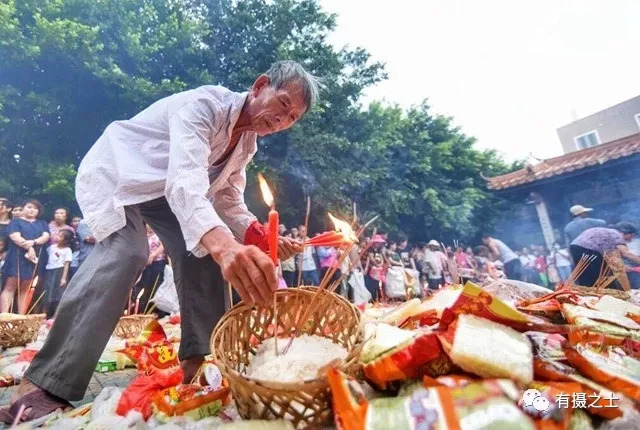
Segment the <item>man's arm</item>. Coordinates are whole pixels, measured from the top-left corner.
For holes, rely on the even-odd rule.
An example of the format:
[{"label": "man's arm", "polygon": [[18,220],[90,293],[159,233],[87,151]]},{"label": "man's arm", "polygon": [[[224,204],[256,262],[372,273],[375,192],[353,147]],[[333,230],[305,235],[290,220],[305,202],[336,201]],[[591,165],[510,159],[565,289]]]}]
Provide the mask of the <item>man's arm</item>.
[{"label": "man's arm", "polygon": [[206,197],[209,187],[208,171],[210,150],[209,139],[212,133],[216,133],[214,118],[220,109],[209,100],[194,100],[172,113],[169,120],[170,142],[169,164],[165,192],[165,196],[181,227],[187,249],[202,257],[207,253],[220,265],[224,276],[234,287],[246,303],[251,304],[256,301],[264,303],[268,303],[277,286],[274,267],[270,259],[257,248],[244,246],[237,243],[229,229]]},{"label": "man's arm", "polygon": [[77,234],[81,241],[87,243],[91,244],[95,243],[95,240],[89,229],[88,225],[84,222],[81,222],[78,226],[77,230]]}]

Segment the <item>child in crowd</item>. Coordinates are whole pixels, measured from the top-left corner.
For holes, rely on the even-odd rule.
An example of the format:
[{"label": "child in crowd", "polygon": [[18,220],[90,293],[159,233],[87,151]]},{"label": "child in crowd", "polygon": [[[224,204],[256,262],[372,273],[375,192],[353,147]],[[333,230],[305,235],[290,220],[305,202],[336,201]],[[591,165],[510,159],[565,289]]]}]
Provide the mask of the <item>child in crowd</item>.
[{"label": "child in crowd", "polygon": [[73,245],[74,235],[72,231],[68,230],[59,230],[58,235],[57,242],[48,247],[48,262],[46,266],[45,285],[45,289],[47,297],[47,304],[46,309],[47,317],[50,318],[54,315],[68,281],[73,252],[71,246]]}]

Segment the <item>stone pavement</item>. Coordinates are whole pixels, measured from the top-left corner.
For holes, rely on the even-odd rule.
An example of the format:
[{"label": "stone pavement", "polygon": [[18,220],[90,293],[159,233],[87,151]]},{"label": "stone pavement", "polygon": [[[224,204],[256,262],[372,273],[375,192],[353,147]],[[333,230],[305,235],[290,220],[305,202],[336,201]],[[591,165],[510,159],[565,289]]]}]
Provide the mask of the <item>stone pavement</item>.
[{"label": "stone pavement", "polygon": [[[92,402],[95,397],[99,394],[104,387],[111,386],[126,387],[135,376],[137,372],[135,368],[128,368],[124,370],[102,373],[94,372],[84,397],[81,401],[73,402],[76,407],[86,403]],[[0,408],[8,405],[16,386],[0,388]]]}]

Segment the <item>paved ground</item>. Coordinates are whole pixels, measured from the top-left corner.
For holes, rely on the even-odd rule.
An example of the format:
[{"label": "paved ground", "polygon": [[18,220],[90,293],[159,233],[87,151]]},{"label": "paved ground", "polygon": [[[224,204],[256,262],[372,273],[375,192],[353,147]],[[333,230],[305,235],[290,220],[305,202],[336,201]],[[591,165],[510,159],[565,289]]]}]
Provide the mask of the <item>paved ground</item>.
[{"label": "paved ground", "polygon": [[[90,383],[84,397],[81,401],[73,403],[77,406],[90,402],[99,394],[103,387],[110,386],[126,387],[136,374],[136,369],[134,368],[124,370],[102,373],[95,372],[93,375]],[[13,392],[16,386],[0,388],[0,407],[6,406],[9,402]]]}]

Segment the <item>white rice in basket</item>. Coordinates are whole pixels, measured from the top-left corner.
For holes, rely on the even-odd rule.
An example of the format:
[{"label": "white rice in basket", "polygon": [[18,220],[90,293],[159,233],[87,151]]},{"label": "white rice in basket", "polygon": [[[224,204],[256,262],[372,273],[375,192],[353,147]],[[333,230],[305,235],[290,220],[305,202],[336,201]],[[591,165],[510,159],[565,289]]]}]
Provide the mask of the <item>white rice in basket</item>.
[{"label": "white rice in basket", "polygon": [[348,353],[344,347],[334,343],[329,339],[321,336],[305,334],[295,338],[286,354],[281,353],[289,343],[289,338],[278,338],[278,357],[275,353],[275,342],[274,338],[267,339],[262,342],[247,368],[247,376],[260,380],[280,382],[298,382],[317,378],[318,370],[332,361],[338,359],[346,359]]}]

